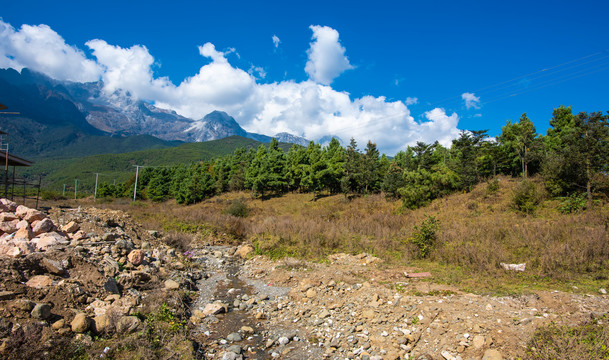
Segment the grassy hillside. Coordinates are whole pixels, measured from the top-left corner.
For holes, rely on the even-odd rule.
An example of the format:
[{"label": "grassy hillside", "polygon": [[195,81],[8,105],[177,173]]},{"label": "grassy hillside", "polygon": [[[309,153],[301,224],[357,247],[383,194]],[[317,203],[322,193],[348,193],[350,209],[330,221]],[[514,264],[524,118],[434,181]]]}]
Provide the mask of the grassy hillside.
[{"label": "grassy hillside", "polygon": [[[545,200],[533,215],[525,215],[513,209],[514,192],[520,180],[505,177],[500,179],[498,189],[490,189],[486,183],[480,184],[471,192],[456,194],[435,200],[428,206],[415,210],[403,210],[399,201],[387,200],[380,195],[366,196],[348,200],[343,195],[327,196],[312,202],[312,194],[289,194],[263,201],[252,198],[250,193],[227,193],[192,206],[179,206],[172,201],[160,204],[140,203],[135,207],[129,202],[110,204],[133,214],[148,227],[168,231],[192,232],[209,241],[249,242],[254,244],[258,252],[275,257],[292,256],[323,260],[328,254],[340,252],[355,253],[367,252],[382,258],[392,266],[408,266],[411,271],[432,271],[435,280],[454,285],[466,290],[504,294],[526,292],[538,289],[595,292],[600,288],[609,288],[609,234],[608,230],[609,208],[599,204],[582,212],[564,215],[557,210],[558,200]],[[429,216],[434,216],[438,225],[433,246],[427,258],[422,259],[418,248],[411,240]],[[236,199],[245,204],[250,213],[244,218],[227,215],[228,207]],[[517,264],[526,263],[526,272],[505,271],[500,263]]]},{"label": "grassy hillside", "polygon": [[[151,149],[118,154],[107,154],[76,158],[42,159],[36,162],[34,166],[23,170],[23,175],[30,177],[43,176],[43,183],[46,188],[60,190],[64,185],[73,186],[77,178],[79,189],[88,190],[94,188],[95,178],[95,173],[100,173],[99,181],[111,183],[115,182],[122,182],[135,175],[135,165],[152,166],[171,166],[177,164],[208,160],[212,158],[233,153],[235,149],[242,147],[247,148],[257,148],[261,143],[257,141],[237,136],[233,136],[226,138],[212,141],[197,143],[185,143],[175,147],[158,149]],[[280,144],[287,151],[291,144]]]}]

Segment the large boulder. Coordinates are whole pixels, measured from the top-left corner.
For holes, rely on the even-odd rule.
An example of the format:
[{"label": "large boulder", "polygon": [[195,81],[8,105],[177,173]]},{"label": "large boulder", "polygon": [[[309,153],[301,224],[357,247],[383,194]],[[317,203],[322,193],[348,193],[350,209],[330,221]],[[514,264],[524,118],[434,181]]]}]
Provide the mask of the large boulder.
[{"label": "large boulder", "polygon": [[34,225],[32,230],[34,234],[34,236],[37,236],[43,233],[45,233],[49,232],[53,230],[55,225],[54,224],[51,219],[47,218],[45,218],[39,221]]}]

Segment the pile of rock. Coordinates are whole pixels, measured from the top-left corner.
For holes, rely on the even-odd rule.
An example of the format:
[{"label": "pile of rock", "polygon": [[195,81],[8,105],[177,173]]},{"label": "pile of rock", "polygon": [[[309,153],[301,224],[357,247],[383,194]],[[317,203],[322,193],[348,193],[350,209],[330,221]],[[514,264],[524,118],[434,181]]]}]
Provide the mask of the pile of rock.
[{"label": "pile of rock", "polygon": [[5,255],[16,257],[27,255],[37,251],[46,251],[52,246],[60,244],[64,245],[68,244],[71,239],[81,239],[87,236],[80,230],[78,224],[72,222],[68,224],[61,229],[49,218],[42,212],[22,205],[18,205],[14,202],[3,198],[0,201],[0,255]]}]

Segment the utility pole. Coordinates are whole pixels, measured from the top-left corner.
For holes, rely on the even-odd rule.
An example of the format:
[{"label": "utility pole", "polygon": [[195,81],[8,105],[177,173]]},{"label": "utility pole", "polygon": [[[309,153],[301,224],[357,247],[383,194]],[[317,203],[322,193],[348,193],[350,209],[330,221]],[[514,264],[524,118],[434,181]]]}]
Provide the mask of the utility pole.
[{"label": "utility pole", "polygon": [[98,177],[99,173],[95,173],[96,175],[95,187],[94,196],[94,202],[96,201],[97,191],[98,181]]},{"label": "utility pole", "polygon": [[75,185],[74,196],[74,200],[78,199],[77,198],[77,185],[78,181],[79,180],[75,179]]},{"label": "utility pole", "polygon": [[144,167],[145,166],[137,165],[132,165],[136,167],[136,175],[134,187],[134,195],[133,199],[134,203],[136,199],[137,187],[138,177],[139,169],[140,167]]}]

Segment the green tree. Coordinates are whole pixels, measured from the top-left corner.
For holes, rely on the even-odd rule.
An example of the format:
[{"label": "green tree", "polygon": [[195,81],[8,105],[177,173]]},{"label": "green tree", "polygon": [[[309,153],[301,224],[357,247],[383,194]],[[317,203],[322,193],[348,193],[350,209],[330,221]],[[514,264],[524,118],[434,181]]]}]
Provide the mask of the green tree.
[{"label": "green tree", "polygon": [[361,154],[358,149],[356,141],[351,137],[350,143],[346,150],[345,173],[341,183],[341,187],[346,197],[347,193],[361,193],[362,185],[362,171]]}]

